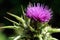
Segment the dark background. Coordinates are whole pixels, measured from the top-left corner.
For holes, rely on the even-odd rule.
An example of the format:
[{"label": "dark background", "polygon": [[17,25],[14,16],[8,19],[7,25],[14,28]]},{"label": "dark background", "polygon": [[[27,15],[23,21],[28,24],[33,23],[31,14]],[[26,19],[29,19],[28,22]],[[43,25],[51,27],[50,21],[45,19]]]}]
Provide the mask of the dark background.
[{"label": "dark background", "polygon": [[[11,19],[17,21],[15,19],[7,14],[7,12],[10,12],[19,16],[23,15],[22,14],[21,7],[22,4],[24,8],[26,8],[29,2],[34,3],[40,3],[45,5],[49,5],[47,6],[52,9],[53,13],[53,16],[50,22],[49,23],[51,26],[52,24],[52,27],[60,28],[60,0],[0,0],[0,23],[3,23],[5,25],[12,25],[12,23],[3,18],[5,17],[5,16]],[[15,33],[12,32],[15,30],[11,29],[6,29],[5,28],[4,33],[9,35],[6,36],[9,36]],[[59,38],[60,34],[60,33],[53,33],[52,36],[58,38],[59,40],[60,36]],[[8,31],[7,32],[7,30],[8,30]],[[10,34],[10,32],[11,32],[11,33]]]}]

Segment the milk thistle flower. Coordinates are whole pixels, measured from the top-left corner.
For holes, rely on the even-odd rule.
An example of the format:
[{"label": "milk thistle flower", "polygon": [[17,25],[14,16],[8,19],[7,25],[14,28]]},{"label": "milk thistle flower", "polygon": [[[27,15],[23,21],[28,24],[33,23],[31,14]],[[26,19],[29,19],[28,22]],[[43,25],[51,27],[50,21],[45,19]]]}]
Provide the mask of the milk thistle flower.
[{"label": "milk thistle flower", "polygon": [[29,4],[26,10],[26,16],[30,18],[36,20],[34,21],[44,22],[42,23],[47,22],[49,22],[50,18],[51,20],[52,14],[51,16],[52,12],[50,8],[49,10],[47,6],[43,6],[41,3],[41,6],[38,2],[37,5],[33,4],[35,5]]}]

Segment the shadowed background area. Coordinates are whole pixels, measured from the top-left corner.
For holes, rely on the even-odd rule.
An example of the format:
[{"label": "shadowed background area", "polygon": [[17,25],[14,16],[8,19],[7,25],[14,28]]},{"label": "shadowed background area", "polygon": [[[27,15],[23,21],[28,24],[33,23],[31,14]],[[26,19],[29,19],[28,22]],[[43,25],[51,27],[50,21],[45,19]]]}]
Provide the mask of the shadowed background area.
[{"label": "shadowed background area", "polygon": [[[21,11],[21,5],[23,5],[24,9],[26,8],[29,2],[31,2],[31,3],[40,3],[45,5],[48,5],[49,8],[51,8],[53,12],[53,16],[50,22],[48,23],[53,26],[52,27],[60,28],[60,0],[0,0],[0,23],[3,23],[4,25],[13,25],[12,23],[3,18],[6,16],[7,17],[18,22],[16,19],[7,14],[7,12],[10,12],[19,16],[21,16],[22,15],[22,11]],[[9,34],[9,35],[6,36],[8,36],[14,34],[12,29],[6,29],[4,30],[4,33]],[[54,33],[54,34],[52,34],[53,37],[55,37],[59,39],[60,37],[59,37],[60,36],[60,33]],[[8,33],[11,32],[12,34]],[[7,31],[7,30],[9,30]],[[10,31],[8,32],[8,31]]]}]

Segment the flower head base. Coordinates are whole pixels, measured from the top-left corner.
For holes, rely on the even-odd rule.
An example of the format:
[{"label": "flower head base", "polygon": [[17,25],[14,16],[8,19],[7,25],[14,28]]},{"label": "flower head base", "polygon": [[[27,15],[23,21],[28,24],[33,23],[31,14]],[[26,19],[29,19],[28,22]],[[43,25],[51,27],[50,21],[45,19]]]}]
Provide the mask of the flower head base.
[{"label": "flower head base", "polygon": [[30,18],[36,20],[34,21],[45,22],[49,22],[50,18],[51,20],[52,14],[51,16],[52,12],[50,8],[49,10],[47,6],[40,5],[38,2],[36,6],[34,3],[34,6],[30,4],[29,5],[27,8],[26,12],[26,16]]}]

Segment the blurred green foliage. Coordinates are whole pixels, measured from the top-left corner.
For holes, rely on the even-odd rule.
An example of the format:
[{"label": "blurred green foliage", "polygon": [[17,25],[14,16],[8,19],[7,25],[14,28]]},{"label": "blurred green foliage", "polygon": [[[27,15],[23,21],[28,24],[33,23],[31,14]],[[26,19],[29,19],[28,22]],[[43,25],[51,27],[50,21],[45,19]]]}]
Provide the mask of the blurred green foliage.
[{"label": "blurred green foliage", "polygon": [[6,36],[2,33],[0,31],[0,40],[7,40]]}]

